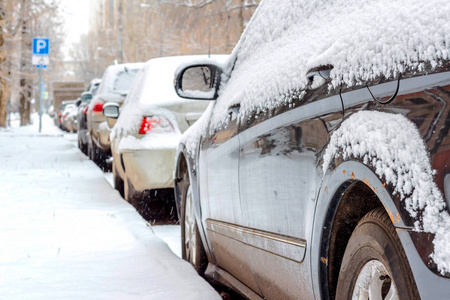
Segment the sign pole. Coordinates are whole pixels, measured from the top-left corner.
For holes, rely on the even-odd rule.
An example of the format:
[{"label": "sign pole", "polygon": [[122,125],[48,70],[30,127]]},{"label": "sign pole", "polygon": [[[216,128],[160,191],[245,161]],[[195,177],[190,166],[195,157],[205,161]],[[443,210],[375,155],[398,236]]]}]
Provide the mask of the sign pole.
[{"label": "sign pole", "polygon": [[44,109],[42,91],[43,93],[42,70],[44,67],[45,69],[49,62],[49,39],[45,38],[33,38],[32,49],[33,54],[32,59],[32,64],[38,68],[39,80],[39,133],[41,133],[42,127],[42,117]]},{"label": "sign pole", "polygon": [[43,85],[42,80],[42,65],[39,69],[38,67],[39,81],[39,133],[41,133],[42,127],[42,119],[43,111],[42,86]]}]

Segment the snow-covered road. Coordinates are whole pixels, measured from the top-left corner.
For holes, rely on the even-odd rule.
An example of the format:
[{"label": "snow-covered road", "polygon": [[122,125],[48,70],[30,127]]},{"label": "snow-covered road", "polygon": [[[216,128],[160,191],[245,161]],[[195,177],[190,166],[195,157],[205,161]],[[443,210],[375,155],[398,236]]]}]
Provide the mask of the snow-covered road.
[{"label": "snow-covered road", "polygon": [[[155,235],[153,230],[129,204],[123,200],[104,178],[103,173],[76,148],[72,135],[66,135],[53,125],[49,116],[44,116],[43,134],[37,133],[37,124],[21,128],[0,129],[0,299],[221,299],[208,283],[198,276],[192,267],[175,255],[163,241]],[[163,232],[169,228],[162,227],[157,230]]]}]

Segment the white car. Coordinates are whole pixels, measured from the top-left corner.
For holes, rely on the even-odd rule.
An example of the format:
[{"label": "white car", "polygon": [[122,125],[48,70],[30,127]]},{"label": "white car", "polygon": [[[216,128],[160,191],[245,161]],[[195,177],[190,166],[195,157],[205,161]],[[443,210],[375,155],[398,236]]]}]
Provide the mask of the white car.
[{"label": "white car", "polygon": [[111,148],[113,159],[113,174],[115,187],[128,202],[132,203],[147,220],[156,220],[172,211],[172,217],[176,218],[175,206],[173,200],[173,175],[176,149],[183,132],[199,118],[206,109],[210,102],[198,100],[186,100],[179,97],[174,90],[173,77],[177,67],[181,64],[199,61],[203,63],[222,61],[227,59],[228,55],[215,55],[210,58],[206,55],[182,56],[150,59],[136,76],[131,89],[120,111],[120,116],[115,124],[113,118],[117,118],[119,114],[119,105],[112,103],[104,106],[104,113],[107,117],[109,126],[114,126],[111,133]]}]

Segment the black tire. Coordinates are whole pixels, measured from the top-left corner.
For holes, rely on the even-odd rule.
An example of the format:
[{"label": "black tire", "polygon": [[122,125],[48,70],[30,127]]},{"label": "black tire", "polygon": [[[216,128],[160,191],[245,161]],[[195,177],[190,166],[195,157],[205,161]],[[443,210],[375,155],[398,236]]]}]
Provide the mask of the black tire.
[{"label": "black tire", "polygon": [[90,152],[91,150],[89,157],[102,171],[108,171],[110,167],[106,161],[107,157],[108,157],[107,153],[99,148],[93,143],[90,149]]},{"label": "black tire", "polygon": [[81,139],[79,137],[78,140],[78,147],[81,151],[83,153],[87,155],[87,145],[83,143]]},{"label": "black tire", "polygon": [[123,198],[125,198],[124,195],[124,182],[120,176],[119,175],[113,163],[113,171],[114,169],[113,176],[114,188],[116,189]]},{"label": "black tire", "polygon": [[182,180],[179,182],[179,186],[181,194],[181,218],[180,220],[181,226],[182,258],[187,261],[192,265],[199,275],[203,276],[208,263],[206,252],[203,245],[195,217],[192,220],[192,212],[187,211],[192,209],[192,192],[188,174],[185,173]]},{"label": "black tire", "polygon": [[[358,224],[351,236],[345,251],[341,266],[336,293],[336,299],[352,299],[352,296],[358,296],[362,293],[366,293],[365,285],[372,284],[371,290],[380,292],[383,300],[388,293],[396,292],[399,299],[420,299],[412,272],[396,231],[389,217],[383,208],[379,208],[373,210],[365,215]],[[360,283],[356,284],[359,277]],[[371,270],[371,272],[365,272],[365,270]],[[377,285],[378,289],[372,288]],[[366,281],[368,284],[361,284]],[[394,285],[395,290],[391,290]],[[371,299],[368,295],[366,299]]]}]

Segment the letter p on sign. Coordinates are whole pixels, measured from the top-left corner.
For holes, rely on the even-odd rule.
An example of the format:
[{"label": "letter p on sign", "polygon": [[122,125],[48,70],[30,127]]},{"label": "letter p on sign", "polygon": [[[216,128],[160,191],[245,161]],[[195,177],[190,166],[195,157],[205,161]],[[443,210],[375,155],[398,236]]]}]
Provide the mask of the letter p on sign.
[{"label": "letter p on sign", "polygon": [[49,39],[43,38],[34,38],[33,41],[33,54],[36,55],[48,55],[49,53]]}]

